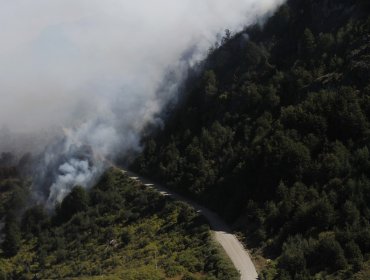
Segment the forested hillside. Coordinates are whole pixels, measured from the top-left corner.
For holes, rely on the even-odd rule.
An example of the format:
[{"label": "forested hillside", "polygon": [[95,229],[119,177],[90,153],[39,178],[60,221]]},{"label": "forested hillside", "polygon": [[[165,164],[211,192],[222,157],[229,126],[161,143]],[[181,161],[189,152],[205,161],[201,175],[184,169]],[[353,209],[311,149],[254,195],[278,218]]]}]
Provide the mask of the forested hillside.
[{"label": "forested hillside", "polygon": [[4,238],[0,252],[0,279],[102,279],[151,280],[174,279],[195,280],[238,279],[238,274],[230,262],[221,252],[211,239],[209,227],[202,217],[186,204],[174,201],[129,179],[119,170],[112,169],[106,172],[98,184],[89,192],[77,186],[50,215],[40,204],[27,209],[27,202],[20,197],[27,197],[27,185],[14,173],[3,176],[4,170],[0,169],[1,218],[5,219]]},{"label": "forested hillside", "polygon": [[199,200],[217,211],[245,235],[247,246],[262,249],[264,257],[273,259],[261,274],[261,279],[370,279],[370,38],[370,6],[368,1],[344,0],[289,0],[263,26],[256,25],[239,34],[226,33],[221,45],[210,50],[209,57],[203,62],[201,74],[192,76],[187,83],[180,103],[171,112],[164,129],[156,132],[145,140],[146,151],[135,161],[134,167],[142,173]]}]

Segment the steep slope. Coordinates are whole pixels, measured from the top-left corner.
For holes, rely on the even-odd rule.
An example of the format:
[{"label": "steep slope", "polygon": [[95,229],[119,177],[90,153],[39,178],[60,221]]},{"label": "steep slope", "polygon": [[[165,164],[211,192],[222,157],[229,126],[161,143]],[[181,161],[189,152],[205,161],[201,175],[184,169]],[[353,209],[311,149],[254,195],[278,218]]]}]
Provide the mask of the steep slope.
[{"label": "steep slope", "polygon": [[367,279],[370,248],[370,152],[370,36],[369,1],[339,0],[290,0],[262,27],[257,25],[233,36],[227,32],[220,47],[214,48],[202,66],[201,74],[191,78],[188,82],[180,104],[171,112],[165,128],[147,139],[145,152],[135,161],[134,168],[171,188],[193,197],[215,210],[246,235],[246,244],[262,249],[265,256],[274,260],[261,275],[261,279],[311,279],[319,277],[331,279]]},{"label": "steep slope", "polygon": [[[10,215],[10,210],[7,211],[5,236],[10,240],[16,239],[17,243],[3,243],[0,252],[0,279],[125,279],[130,280],[197,279],[201,280],[230,279],[239,279],[238,274],[229,260],[221,255],[219,249],[211,239],[209,227],[202,217],[186,204],[172,201],[154,191],[148,189],[138,182],[133,182],[119,170],[111,169],[106,173],[98,184],[89,192],[80,187],[75,187],[56,210],[56,214],[50,217],[41,206],[35,206],[25,211],[20,222]],[[16,250],[9,250],[10,245],[17,245],[10,247]]]},{"label": "steep slope", "polygon": [[231,230],[217,214],[202,206],[160,185],[152,183],[152,182],[133,173],[128,171],[123,171],[124,174],[129,176],[132,179],[140,182],[146,185],[147,187],[155,189],[163,195],[172,197],[174,200],[184,202],[194,208],[195,210],[206,218],[210,224],[215,239],[223,248],[228,257],[229,257],[240,274],[240,280],[257,280],[257,274],[256,269],[248,253],[236,236],[232,234]]}]

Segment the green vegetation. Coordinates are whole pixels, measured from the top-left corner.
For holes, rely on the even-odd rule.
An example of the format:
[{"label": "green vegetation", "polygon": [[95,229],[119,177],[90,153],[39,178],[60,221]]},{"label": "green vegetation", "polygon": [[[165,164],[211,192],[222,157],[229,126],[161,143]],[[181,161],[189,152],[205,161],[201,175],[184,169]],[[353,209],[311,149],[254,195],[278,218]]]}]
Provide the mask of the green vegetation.
[{"label": "green vegetation", "polygon": [[370,11],[368,1],[344,0],[315,1],[311,0],[290,0],[263,26],[257,25],[233,36],[226,34],[222,46],[210,50],[209,56],[202,66],[201,75],[194,74],[189,80],[179,106],[172,112],[164,130],[145,140],[146,149],[133,166],[140,172],[197,199],[217,211],[233,224],[237,230],[245,233],[247,244],[263,250],[265,256],[273,260],[261,273],[261,279],[368,279],[370,260],[370,39]]},{"label": "green vegetation", "polygon": [[18,173],[18,169],[14,165],[14,156],[10,153],[2,153],[0,159],[0,222],[1,226],[0,233],[3,232],[3,241],[1,244],[1,248],[3,252],[4,256],[10,257],[16,255],[21,245],[21,235],[19,225],[16,218],[21,212],[25,205],[29,190],[29,183],[21,179]]},{"label": "green vegetation", "polygon": [[[5,236],[0,257],[0,279],[125,279],[129,280],[190,279],[238,279],[238,274],[229,260],[224,258],[219,249],[213,242],[207,223],[187,204],[176,202],[129,179],[120,170],[112,169],[105,173],[98,184],[89,192],[78,186],[57,206],[54,215],[47,214],[42,206],[37,205],[23,211],[22,218],[18,218],[9,211],[3,211],[6,222]],[[15,193],[15,189],[9,189],[9,193]],[[15,209],[9,205],[5,209]]]}]

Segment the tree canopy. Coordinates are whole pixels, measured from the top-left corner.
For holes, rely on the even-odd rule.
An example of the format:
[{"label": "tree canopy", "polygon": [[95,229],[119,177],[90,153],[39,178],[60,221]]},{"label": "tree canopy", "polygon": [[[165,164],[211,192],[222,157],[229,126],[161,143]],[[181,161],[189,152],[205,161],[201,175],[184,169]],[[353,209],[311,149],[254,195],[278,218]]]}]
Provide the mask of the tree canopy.
[{"label": "tree canopy", "polygon": [[359,275],[369,275],[369,239],[365,234],[370,232],[370,160],[369,156],[370,114],[370,10],[366,1],[348,0],[310,1],[289,0],[263,25],[252,26],[237,34],[226,34],[222,45],[211,50],[200,71],[191,75],[186,84],[181,102],[166,121],[165,127],[145,139],[146,148],[132,166],[140,172],[197,199],[217,211],[246,236],[246,243],[262,250],[264,256],[273,260],[261,274],[262,279],[363,279]]}]

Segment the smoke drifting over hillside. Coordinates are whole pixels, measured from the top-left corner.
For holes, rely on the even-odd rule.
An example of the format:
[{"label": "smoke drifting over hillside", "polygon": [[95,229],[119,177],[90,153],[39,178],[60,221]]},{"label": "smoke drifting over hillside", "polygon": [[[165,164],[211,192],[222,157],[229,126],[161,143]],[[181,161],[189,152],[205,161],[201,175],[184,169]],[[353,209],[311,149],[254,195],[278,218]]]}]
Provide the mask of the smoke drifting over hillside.
[{"label": "smoke drifting over hillside", "polygon": [[[145,125],[154,121],[154,117],[169,99],[175,96],[177,83],[183,78],[186,68],[205,56],[208,48],[217,40],[217,35],[227,28],[235,32],[274,10],[284,0],[186,0],[182,1],[164,0],[138,0],[134,1],[120,0],[35,0],[31,1],[17,0],[0,0],[0,95],[0,127],[5,126],[15,133],[32,134],[48,131],[57,131],[64,127],[70,129],[57,143],[62,147],[46,150],[40,162],[39,175],[41,182],[47,166],[53,179],[46,188],[50,188],[49,201],[60,200],[75,183],[89,185],[100,171],[90,160],[79,156],[80,147],[90,147],[95,158],[113,158],[117,153],[139,148],[140,133]],[[172,71],[177,79],[164,87],[166,92],[157,93],[168,71]]]}]

